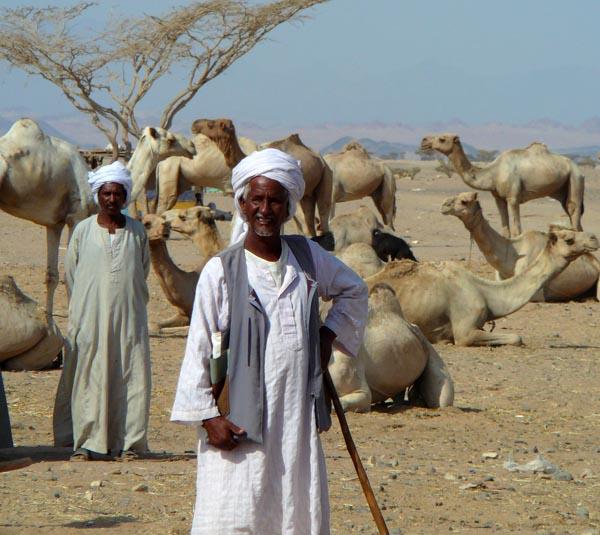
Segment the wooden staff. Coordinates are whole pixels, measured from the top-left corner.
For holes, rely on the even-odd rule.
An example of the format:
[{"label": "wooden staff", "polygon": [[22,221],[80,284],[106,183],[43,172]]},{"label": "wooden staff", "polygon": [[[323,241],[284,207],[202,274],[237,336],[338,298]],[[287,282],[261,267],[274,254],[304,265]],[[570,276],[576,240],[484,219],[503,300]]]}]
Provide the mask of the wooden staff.
[{"label": "wooden staff", "polygon": [[377,502],[368,478],[351,435],[343,409],[329,371],[325,370],[323,374],[325,384],[334,406],[337,415],[347,448],[353,463],[371,512],[380,535],[390,535],[382,514]]}]

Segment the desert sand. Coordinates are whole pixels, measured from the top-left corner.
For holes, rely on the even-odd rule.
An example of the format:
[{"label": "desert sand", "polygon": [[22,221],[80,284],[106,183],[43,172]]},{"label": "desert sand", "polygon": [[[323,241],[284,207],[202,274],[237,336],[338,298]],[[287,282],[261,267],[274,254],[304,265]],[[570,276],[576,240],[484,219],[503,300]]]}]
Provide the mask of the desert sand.
[{"label": "desert sand", "polygon": [[[591,299],[575,302],[551,304],[533,303],[495,324],[495,329],[520,334],[526,342],[524,347],[466,348],[443,345],[435,346],[449,366],[456,385],[455,407],[440,410],[390,405],[379,407],[369,414],[348,414],[349,425],[392,534],[484,533],[557,534],[600,534],[600,341],[599,322],[600,303]],[[69,463],[69,451],[52,449],[51,415],[59,371],[3,373],[18,455],[31,455],[36,463],[21,470],[0,474],[0,535],[9,534],[155,534],[185,534],[190,530],[195,491],[195,430],[169,423],[169,414],[185,342],[183,337],[151,338],[153,379],[149,440],[153,455],[147,459],[130,462],[104,461]],[[426,162],[404,162],[423,169],[414,180],[398,179],[396,230],[408,240],[419,260],[457,260],[491,279],[493,274],[459,220],[439,213],[445,197],[468,189],[458,176],[440,177]],[[334,534],[377,533],[336,423],[322,438],[327,460]],[[44,301],[45,236],[42,228],[0,212],[0,273],[12,274],[22,289],[40,302]],[[523,229],[546,229],[549,222],[566,220],[557,202],[545,198],[521,206]],[[582,222],[585,230],[600,233],[600,171],[586,168],[586,211]],[[191,242],[173,238],[168,246],[180,265],[191,270],[199,260]],[[152,272],[150,279],[149,319],[167,316],[171,311]],[[503,464],[510,460],[523,465],[540,455],[555,467],[554,473],[511,472]],[[67,295],[62,282],[56,294],[56,320],[64,333],[67,320]],[[499,217],[489,193],[479,194],[486,215],[497,228]],[[230,207],[230,200],[218,195],[208,196],[220,207]],[[347,212],[362,203],[342,203],[337,213]],[[226,234],[229,223],[218,224]]]}]

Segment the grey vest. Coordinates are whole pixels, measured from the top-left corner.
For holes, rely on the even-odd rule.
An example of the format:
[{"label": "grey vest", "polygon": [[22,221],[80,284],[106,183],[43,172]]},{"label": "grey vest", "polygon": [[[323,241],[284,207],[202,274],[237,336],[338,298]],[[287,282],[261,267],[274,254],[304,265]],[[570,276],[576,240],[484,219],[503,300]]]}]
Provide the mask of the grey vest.
[{"label": "grey vest", "polygon": [[[247,432],[247,439],[262,444],[264,392],[264,360],[266,339],[268,334],[265,312],[254,291],[249,285],[243,241],[237,243],[220,253],[228,295],[229,307],[229,331],[223,335],[223,345],[229,348],[227,360],[227,370],[229,385],[229,403],[230,411],[228,418]],[[302,236],[282,236],[306,276],[308,295],[312,295],[308,328],[309,379],[308,384],[309,394],[315,405],[317,426],[320,431],[329,429],[331,423],[329,403],[324,394],[320,358],[319,328],[320,324],[318,298],[314,263],[307,240]]]}]

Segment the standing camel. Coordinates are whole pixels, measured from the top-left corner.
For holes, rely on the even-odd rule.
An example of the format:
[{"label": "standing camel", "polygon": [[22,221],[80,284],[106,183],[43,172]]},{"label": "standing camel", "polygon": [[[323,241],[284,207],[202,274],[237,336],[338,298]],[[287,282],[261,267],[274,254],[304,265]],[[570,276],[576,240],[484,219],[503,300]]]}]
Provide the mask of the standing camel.
[{"label": "standing camel", "polygon": [[423,137],[421,144],[421,150],[436,150],[447,156],[465,183],[474,189],[490,191],[494,197],[501,217],[502,231],[505,236],[516,236],[521,233],[520,204],[536,198],[549,197],[558,200],[569,217],[572,228],[582,231],[581,220],[584,208],[584,177],[575,163],[567,157],[550,152],[544,144],[535,142],[524,149],[514,149],[503,152],[490,164],[484,167],[478,167],[471,164],[463,149],[458,135],[449,133]]},{"label": "standing camel", "polygon": [[155,212],[161,214],[174,206],[179,195],[191,186],[204,187],[214,187],[220,189],[228,194],[232,194],[231,181],[231,170],[245,155],[239,145],[236,135],[235,128],[232,121],[228,119],[197,119],[192,125],[193,140],[196,150],[196,156],[192,159],[170,158],[158,165],[156,174],[157,186],[157,204]]},{"label": "standing camel", "polygon": [[75,225],[96,211],[87,179],[88,168],[77,148],[63,140],[46,135],[32,119],[24,118],[15,122],[4,136],[0,137],[0,208],[13,216],[28,220],[46,227],[47,256],[46,269],[46,319],[49,325],[53,325],[52,315],[54,294],[59,281],[58,264],[58,256],[60,237],[65,224],[69,229],[69,238]]},{"label": "standing camel", "polygon": [[354,140],[343,147],[342,152],[324,155],[324,159],[333,172],[332,206],[330,215],[333,219],[335,212],[335,203],[356,200],[366,196],[370,196],[381,215],[385,224],[394,229],[394,221],[396,210],[396,185],[394,177],[388,167],[372,158],[364,148]]},{"label": "standing camel", "polygon": [[305,182],[305,188],[304,195],[300,202],[303,214],[303,221],[299,211],[294,218],[302,232],[310,236],[316,236],[315,209],[318,205],[321,229],[322,233],[329,232],[329,221],[332,203],[332,172],[321,156],[303,144],[298,134],[294,133],[284,139],[263,144],[260,148],[275,148],[285,152],[301,162],[301,167]]},{"label": "standing camel", "polygon": [[[146,189],[149,180],[154,174],[157,166],[161,161],[174,156],[190,159],[197,153],[194,144],[181,135],[172,133],[162,128],[152,127],[145,127],[127,166],[132,178],[133,184],[131,197],[128,201],[133,209],[129,212],[136,215],[135,202],[139,195]],[[142,210],[145,214],[149,212],[147,197],[144,191],[141,201]]]}]

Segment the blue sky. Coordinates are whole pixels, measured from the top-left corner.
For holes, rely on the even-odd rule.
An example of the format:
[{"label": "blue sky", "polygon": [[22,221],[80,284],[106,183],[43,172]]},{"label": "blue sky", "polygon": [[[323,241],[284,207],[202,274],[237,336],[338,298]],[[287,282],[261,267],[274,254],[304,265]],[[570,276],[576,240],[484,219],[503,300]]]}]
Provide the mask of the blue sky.
[{"label": "blue sky", "polygon": [[[404,0],[333,0],[309,11],[311,18],[303,23],[286,24],[272,33],[269,41],[261,44],[201,91],[183,113],[184,117],[227,116],[239,121],[263,124],[357,123],[379,121],[388,123],[399,122],[418,125],[459,118],[471,124],[495,121],[519,123],[545,117],[573,125],[600,113],[600,65],[598,61],[598,22],[600,18],[600,2],[589,0],[570,2],[551,0],[511,0],[500,2],[465,0],[430,1]],[[70,113],[72,109],[63,97],[46,82],[1,66],[2,109],[22,107],[36,114]],[[101,6],[117,13],[141,11],[156,13],[182,2],[130,0],[122,6],[113,2],[101,2]],[[141,107],[147,112],[159,111],[174,80],[160,86]],[[51,3],[46,0],[28,3],[41,6]],[[0,6],[15,5],[2,0]],[[71,2],[54,2],[65,6]]]}]

